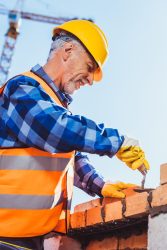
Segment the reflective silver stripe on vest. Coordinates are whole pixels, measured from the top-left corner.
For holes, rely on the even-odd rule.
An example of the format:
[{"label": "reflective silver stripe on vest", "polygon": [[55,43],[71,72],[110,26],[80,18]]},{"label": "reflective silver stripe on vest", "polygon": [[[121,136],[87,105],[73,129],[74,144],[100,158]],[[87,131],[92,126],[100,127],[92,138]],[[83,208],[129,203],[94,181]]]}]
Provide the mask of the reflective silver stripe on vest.
[{"label": "reflective silver stripe on vest", "polygon": [[[50,209],[52,205],[54,199],[54,195],[46,196],[48,195],[22,195],[0,194],[0,208],[13,209]],[[62,192],[60,197],[56,205],[57,205],[64,201],[64,199],[65,199]]]},{"label": "reflective silver stripe on vest", "polygon": [[70,160],[70,158],[59,158],[43,157],[39,156],[35,157],[31,156],[5,156],[1,155],[0,162],[0,170],[4,169],[23,170],[39,170],[58,171],[63,171],[67,165]]}]

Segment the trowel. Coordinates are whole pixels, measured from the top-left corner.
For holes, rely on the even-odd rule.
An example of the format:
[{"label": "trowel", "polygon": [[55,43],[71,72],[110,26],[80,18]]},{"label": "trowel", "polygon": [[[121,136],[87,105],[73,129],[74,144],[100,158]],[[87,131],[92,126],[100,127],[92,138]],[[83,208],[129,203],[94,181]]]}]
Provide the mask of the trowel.
[{"label": "trowel", "polygon": [[142,175],[141,186],[142,187],[138,187],[133,190],[140,193],[141,192],[146,192],[144,191],[148,192],[152,190],[153,189],[147,188],[149,189],[145,188],[145,184],[147,172],[147,170],[144,165],[145,164],[141,165],[138,169]]},{"label": "trowel", "polygon": [[145,164],[141,165],[138,169],[142,175],[143,177],[142,178],[141,185],[141,189],[144,189],[146,179],[147,171],[147,170],[144,165]]}]

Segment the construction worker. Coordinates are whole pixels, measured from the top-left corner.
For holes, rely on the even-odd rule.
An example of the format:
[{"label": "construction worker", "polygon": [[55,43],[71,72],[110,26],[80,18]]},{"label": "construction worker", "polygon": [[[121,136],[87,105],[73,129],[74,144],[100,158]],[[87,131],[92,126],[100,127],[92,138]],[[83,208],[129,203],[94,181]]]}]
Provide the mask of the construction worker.
[{"label": "construction worker", "polygon": [[146,171],[150,168],[138,141],[119,133],[117,129],[107,128],[102,124],[97,124],[92,120],[80,115],[73,114],[67,109],[72,100],[71,95],[82,86],[89,85],[102,79],[102,67],[108,55],[108,46],[106,38],[101,29],[94,23],[84,20],[72,20],[55,28],[53,32],[53,40],[47,62],[43,67],[37,65],[28,72],[18,75],[9,80],[1,89],[0,100],[0,153],[1,157],[0,164],[1,173],[0,182],[0,249],[37,249],[43,249],[43,242],[44,236],[66,233],[69,225],[69,215],[73,184],[91,195],[125,198],[122,190],[134,184],[105,182],[92,165],[84,152],[112,158],[115,155],[132,169],[139,169],[142,165]]}]

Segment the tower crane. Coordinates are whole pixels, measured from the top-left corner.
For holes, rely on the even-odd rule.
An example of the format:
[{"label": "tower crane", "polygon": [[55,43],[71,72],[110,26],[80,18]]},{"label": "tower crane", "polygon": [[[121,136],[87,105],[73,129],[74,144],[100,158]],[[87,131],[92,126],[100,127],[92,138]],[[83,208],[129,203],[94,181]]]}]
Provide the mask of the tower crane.
[{"label": "tower crane", "polygon": [[[23,5],[25,0],[17,0],[16,5],[14,9],[8,11],[7,9],[0,7],[0,14],[8,15],[9,25],[9,27],[6,34],[5,35],[5,40],[0,59],[0,86],[2,86],[6,81],[8,77],[9,72],[12,60],[12,57],[14,53],[15,46],[19,32],[21,21],[21,19],[27,19],[31,20],[59,25],[65,22],[74,19],[78,19],[76,18],[56,17],[48,16],[32,13],[27,12],[23,12]],[[88,20],[92,21],[91,19]]]}]

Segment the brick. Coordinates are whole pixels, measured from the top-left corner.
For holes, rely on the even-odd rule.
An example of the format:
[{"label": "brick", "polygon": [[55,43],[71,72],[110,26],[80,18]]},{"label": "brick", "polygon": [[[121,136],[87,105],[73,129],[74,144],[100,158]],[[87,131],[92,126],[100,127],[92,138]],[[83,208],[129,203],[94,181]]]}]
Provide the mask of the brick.
[{"label": "brick", "polygon": [[110,204],[115,202],[120,201],[120,199],[111,197],[106,197],[102,198],[102,206],[107,205],[105,204]]},{"label": "brick", "polygon": [[79,212],[83,211],[99,206],[105,206],[103,205],[111,203],[116,202],[121,200],[117,198],[103,197],[105,198],[99,198],[83,203],[79,204],[74,207],[74,212]]},{"label": "brick", "polygon": [[101,206],[101,202],[99,197],[98,199],[96,199],[86,202],[80,204],[75,206],[74,208],[74,212],[79,212],[87,210],[97,206]]},{"label": "brick", "polygon": [[86,226],[94,225],[95,224],[104,222],[103,221],[101,211],[101,207],[94,207],[96,208],[89,209],[87,210],[86,215]]},{"label": "brick", "polygon": [[160,184],[162,185],[166,183],[167,183],[167,163],[165,163],[161,165],[160,168]]},{"label": "brick", "polygon": [[121,201],[119,201],[109,204],[105,205],[104,209],[105,213],[105,222],[113,221],[122,219],[122,205]]},{"label": "brick", "polygon": [[122,250],[129,249],[129,250],[131,249],[140,250],[138,249],[142,250],[146,250],[147,248],[147,235],[148,234],[144,233],[140,235],[132,235],[129,237],[125,239],[123,238],[119,239],[119,248],[117,249]]},{"label": "brick", "polygon": [[70,219],[70,224],[71,228],[76,228],[85,227],[85,212],[77,212],[73,214],[71,214]]},{"label": "brick", "polygon": [[151,206],[154,207],[158,207],[163,205],[167,205],[167,184],[163,184],[165,185],[162,185],[154,190],[152,193],[152,199]]},{"label": "brick", "polygon": [[90,241],[90,242],[86,248],[85,250],[114,250],[118,249],[118,239],[115,237],[109,237],[104,239],[99,241],[100,240],[94,240]]},{"label": "brick", "polygon": [[126,197],[126,210],[124,214],[127,217],[139,217],[145,215],[149,213],[149,205],[147,200],[148,196],[148,193],[146,192],[142,192],[144,193],[136,193],[135,195],[128,197]]},{"label": "brick", "polygon": [[[128,188],[121,191],[127,196],[125,197],[129,197],[137,194],[137,192],[133,189],[135,188]],[[136,186],[136,188],[137,188],[137,187]]]}]

